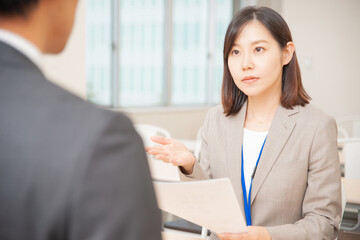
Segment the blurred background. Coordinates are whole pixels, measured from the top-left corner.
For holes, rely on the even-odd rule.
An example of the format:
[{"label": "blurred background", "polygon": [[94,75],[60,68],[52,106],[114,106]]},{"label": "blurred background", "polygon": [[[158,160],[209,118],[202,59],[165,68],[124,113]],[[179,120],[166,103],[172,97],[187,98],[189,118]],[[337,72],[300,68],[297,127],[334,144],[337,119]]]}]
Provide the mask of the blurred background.
[{"label": "blurred background", "polygon": [[220,93],[223,67],[222,56],[223,42],[227,26],[235,12],[246,5],[258,5],[271,7],[280,13],[288,24],[292,33],[301,70],[305,88],[312,98],[312,104],[338,119],[350,115],[360,115],[360,76],[358,72],[360,68],[360,1],[356,0],[255,0],[251,1],[241,0],[81,0],[77,9],[78,13],[73,32],[66,50],[59,56],[45,56],[43,61],[46,74],[54,82],[81,97],[102,107],[125,112],[135,123],[150,124],[167,129],[175,139],[194,139],[204,119],[207,109],[220,103]]},{"label": "blurred background", "polygon": [[[181,141],[198,157],[200,145],[198,131],[202,124],[208,109],[219,104],[223,69],[222,52],[226,29],[234,14],[243,7],[250,5],[266,6],[272,8],[281,14],[289,26],[293,36],[305,88],[312,98],[312,104],[336,118],[339,129],[339,150],[342,178],[342,208],[344,212],[339,239],[360,239],[360,182],[352,180],[359,178],[360,160],[360,76],[358,72],[360,68],[360,0],[354,0],[176,0],[80,0],[73,33],[64,52],[57,56],[44,56],[43,61],[44,70],[50,80],[100,107],[124,112],[136,123],[135,127],[143,139],[146,146],[150,144],[149,137],[155,134],[175,138]],[[179,181],[177,167],[157,161],[149,161],[152,177],[158,180]],[[164,229],[181,229],[206,236],[207,230],[163,212]],[[359,233],[354,237],[348,238],[344,235],[345,230]]]}]

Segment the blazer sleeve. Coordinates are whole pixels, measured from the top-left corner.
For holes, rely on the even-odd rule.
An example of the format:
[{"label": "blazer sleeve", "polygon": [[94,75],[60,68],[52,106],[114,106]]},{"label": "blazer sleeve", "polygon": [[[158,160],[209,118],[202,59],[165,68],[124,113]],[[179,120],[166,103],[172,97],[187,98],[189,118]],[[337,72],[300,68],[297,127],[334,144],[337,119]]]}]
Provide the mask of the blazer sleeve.
[{"label": "blazer sleeve", "polygon": [[192,174],[188,175],[184,174],[181,170],[181,168],[178,168],[179,176],[181,181],[182,181],[205,180],[211,178],[211,171],[209,161],[209,153],[208,142],[210,115],[210,111],[208,111],[203,124],[201,128],[201,148],[199,156],[197,158],[196,162],[195,162]]},{"label": "blazer sleeve", "polygon": [[303,213],[303,218],[293,224],[280,225],[267,228],[273,240],[286,240],[291,239],[295,240],[316,239],[335,239],[338,234],[341,217],[341,186],[339,160],[337,146],[337,128],[335,120],[330,117],[319,123],[313,139],[312,147],[309,158],[309,163],[307,188],[304,196],[302,209]]},{"label": "blazer sleeve", "polygon": [[142,142],[129,120],[121,114],[101,112],[106,116],[101,116],[94,133],[89,138],[90,143],[84,151],[84,156],[90,159],[81,161],[77,168],[72,194],[70,217],[70,239],[94,239],[160,240],[161,222],[160,212],[157,205],[147,160]]}]

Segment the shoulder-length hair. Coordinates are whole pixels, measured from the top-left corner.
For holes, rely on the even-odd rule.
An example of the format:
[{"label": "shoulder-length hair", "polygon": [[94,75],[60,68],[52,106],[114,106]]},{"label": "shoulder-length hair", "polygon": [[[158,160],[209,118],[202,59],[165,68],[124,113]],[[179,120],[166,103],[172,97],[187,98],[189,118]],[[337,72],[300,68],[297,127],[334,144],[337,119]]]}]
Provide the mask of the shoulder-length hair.
[{"label": "shoulder-length hair", "polygon": [[[225,115],[228,116],[238,113],[248,98],[235,84],[228,67],[228,59],[230,52],[237,37],[247,23],[253,20],[257,20],[265,26],[278,43],[282,50],[288,43],[293,40],[288,26],[283,18],[275,11],[266,7],[254,7],[250,6],[242,9],[234,16],[228,27],[225,38],[224,44],[223,55],[224,67],[222,87],[222,103]],[[287,65],[283,66],[282,77],[282,87],[281,104],[284,108],[291,109],[297,105],[303,106],[309,103],[310,97],[306,92],[302,84],[300,70],[295,51],[292,58]]]}]

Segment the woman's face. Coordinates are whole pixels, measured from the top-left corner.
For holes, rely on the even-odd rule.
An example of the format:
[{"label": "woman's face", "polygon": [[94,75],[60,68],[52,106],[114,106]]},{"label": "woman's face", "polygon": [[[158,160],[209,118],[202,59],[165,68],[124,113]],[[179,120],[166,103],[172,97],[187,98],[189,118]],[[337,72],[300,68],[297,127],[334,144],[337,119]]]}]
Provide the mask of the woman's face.
[{"label": "woman's face", "polygon": [[255,21],[248,22],[236,39],[229,54],[228,61],[228,65],[230,72],[237,87],[249,97],[265,96],[269,94],[279,97],[281,96],[281,84],[283,65],[283,52],[277,42],[266,28],[258,21],[254,20]]}]

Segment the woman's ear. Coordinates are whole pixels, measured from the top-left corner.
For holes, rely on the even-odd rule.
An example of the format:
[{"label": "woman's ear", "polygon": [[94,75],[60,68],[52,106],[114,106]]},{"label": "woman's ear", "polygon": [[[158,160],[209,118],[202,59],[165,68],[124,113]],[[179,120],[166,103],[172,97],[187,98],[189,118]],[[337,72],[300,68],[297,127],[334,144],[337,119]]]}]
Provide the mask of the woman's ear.
[{"label": "woman's ear", "polygon": [[295,52],[295,47],[293,42],[288,42],[284,48],[283,49],[283,54],[282,63],[283,65],[287,65],[291,60],[293,56],[294,50]]}]

